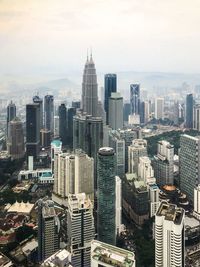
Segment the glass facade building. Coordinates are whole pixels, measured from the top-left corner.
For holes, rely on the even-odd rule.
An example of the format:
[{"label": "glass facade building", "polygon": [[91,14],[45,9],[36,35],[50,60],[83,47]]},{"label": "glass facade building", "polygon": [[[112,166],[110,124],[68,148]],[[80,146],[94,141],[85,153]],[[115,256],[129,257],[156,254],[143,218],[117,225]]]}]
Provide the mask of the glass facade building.
[{"label": "glass facade building", "polygon": [[116,161],[116,156],[113,148],[108,147],[104,147],[99,149],[98,156],[98,161],[97,170],[98,174],[97,185],[97,202],[98,206],[97,211],[97,224],[98,240],[115,246],[116,241],[115,222],[116,213],[115,194],[116,194],[115,189],[115,183]]},{"label": "glass facade building", "polygon": [[108,120],[109,116],[108,114],[109,110],[109,98],[111,97],[111,93],[113,93],[117,91],[117,75],[115,74],[106,74],[104,78],[104,109],[106,113],[106,124],[108,124]]},{"label": "glass facade building", "polygon": [[193,128],[193,94],[188,94],[186,97],[186,121],[185,123],[187,128]]},{"label": "glass facade building", "polygon": [[131,84],[130,87],[130,96],[131,114],[134,115],[139,115],[140,113],[140,84]]},{"label": "glass facade building", "polygon": [[67,141],[67,110],[65,104],[61,104],[59,107],[59,135],[64,146],[66,145]]}]

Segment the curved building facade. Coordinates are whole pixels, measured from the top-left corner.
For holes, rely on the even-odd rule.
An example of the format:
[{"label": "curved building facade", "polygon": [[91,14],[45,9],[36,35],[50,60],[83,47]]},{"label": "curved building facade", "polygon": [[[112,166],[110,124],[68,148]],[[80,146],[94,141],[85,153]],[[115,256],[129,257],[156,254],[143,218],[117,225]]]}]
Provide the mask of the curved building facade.
[{"label": "curved building facade", "polygon": [[97,180],[97,201],[98,205],[97,212],[97,224],[98,240],[115,246],[116,241],[115,222],[116,213],[115,200],[115,183],[116,161],[116,156],[113,148],[108,147],[104,147],[99,149],[98,155],[97,166],[97,171],[98,175]]}]

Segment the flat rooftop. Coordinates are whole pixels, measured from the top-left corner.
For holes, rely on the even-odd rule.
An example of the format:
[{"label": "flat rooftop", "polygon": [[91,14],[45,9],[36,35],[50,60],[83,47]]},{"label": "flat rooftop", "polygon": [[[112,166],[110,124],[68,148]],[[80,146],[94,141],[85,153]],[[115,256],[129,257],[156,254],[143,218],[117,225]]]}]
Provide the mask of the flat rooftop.
[{"label": "flat rooftop", "polygon": [[133,252],[116,247],[99,241],[94,240],[93,242],[92,240],[92,248],[91,255],[92,259],[98,261],[99,264],[104,263],[106,263],[110,265],[108,266],[127,267],[131,267],[135,266],[135,255]]},{"label": "flat rooftop", "polygon": [[165,218],[165,220],[172,221],[176,224],[181,224],[183,218],[184,212],[185,211],[181,208],[178,208],[177,206],[173,204],[169,204],[168,202],[164,201],[162,201],[160,205],[156,214],[156,216],[164,216]]}]

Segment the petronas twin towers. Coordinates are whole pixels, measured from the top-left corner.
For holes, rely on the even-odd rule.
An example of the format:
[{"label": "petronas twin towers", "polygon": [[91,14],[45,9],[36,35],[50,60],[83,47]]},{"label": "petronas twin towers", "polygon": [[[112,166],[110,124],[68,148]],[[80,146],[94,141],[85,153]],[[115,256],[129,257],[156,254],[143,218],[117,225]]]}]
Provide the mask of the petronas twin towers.
[{"label": "petronas twin towers", "polygon": [[82,91],[82,110],[88,114],[88,115],[92,115],[93,117],[97,117],[98,115],[98,88],[96,71],[94,62],[91,53],[90,60],[87,56],[87,61],[86,61],[83,74]]}]

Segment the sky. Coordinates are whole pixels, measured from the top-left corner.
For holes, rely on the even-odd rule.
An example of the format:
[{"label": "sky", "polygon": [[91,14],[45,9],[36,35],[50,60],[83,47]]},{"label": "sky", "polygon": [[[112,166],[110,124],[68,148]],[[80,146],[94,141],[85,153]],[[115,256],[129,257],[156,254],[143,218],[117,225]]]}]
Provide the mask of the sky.
[{"label": "sky", "polygon": [[30,74],[43,74],[48,73],[65,74],[82,71],[86,58],[87,50],[91,48],[98,72],[141,71],[200,73],[200,0],[95,0],[0,0],[0,75],[17,74],[23,75]]}]

